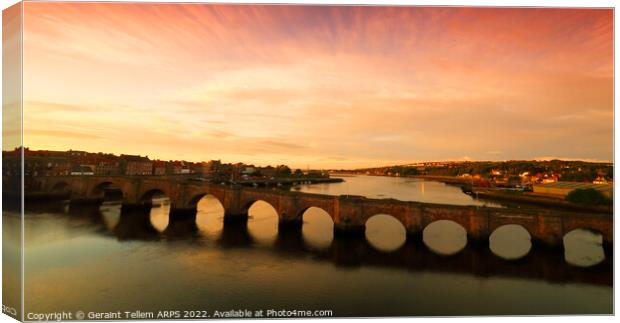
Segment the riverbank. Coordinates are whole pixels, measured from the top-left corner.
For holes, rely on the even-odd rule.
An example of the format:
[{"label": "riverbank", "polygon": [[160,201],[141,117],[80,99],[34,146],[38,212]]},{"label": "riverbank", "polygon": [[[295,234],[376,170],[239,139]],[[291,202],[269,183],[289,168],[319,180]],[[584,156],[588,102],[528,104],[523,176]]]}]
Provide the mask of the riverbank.
[{"label": "riverbank", "polygon": [[497,201],[518,204],[525,204],[546,207],[558,208],[573,211],[583,211],[609,214],[613,214],[613,206],[599,205],[582,205],[573,203],[556,197],[546,196],[534,193],[509,190],[486,189],[477,188],[472,190],[472,196],[478,199]]},{"label": "riverbank", "polygon": [[472,185],[472,183],[477,186],[488,186],[488,181],[484,179],[480,178],[466,177],[446,176],[432,175],[412,175],[394,176],[371,174],[363,174],[341,173],[329,173],[333,176],[344,177],[367,176],[387,177],[404,178],[414,178],[418,179],[431,181],[442,182],[447,184],[464,185]]},{"label": "riverbank", "polygon": [[344,179],[340,178],[281,178],[279,179],[251,180],[236,181],[235,184],[246,186],[263,187],[286,186],[292,186],[304,184],[314,184],[333,183],[337,183],[344,182]]},{"label": "riverbank", "polygon": [[488,186],[488,181],[484,179],[480,178],[465,177],[447,176],[425,175],[411,175],[404,177],[415,178],[425,180],[435,181],[442,182],[448,184],[452,184],[482,186]]}]

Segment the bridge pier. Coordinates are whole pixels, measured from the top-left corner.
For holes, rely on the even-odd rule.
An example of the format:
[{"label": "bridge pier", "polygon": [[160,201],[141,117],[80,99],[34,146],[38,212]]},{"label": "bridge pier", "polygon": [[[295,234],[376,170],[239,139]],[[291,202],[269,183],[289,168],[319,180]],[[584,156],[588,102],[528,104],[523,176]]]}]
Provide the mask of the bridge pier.
[{"label": "bridge pier", "polygon": [[470,245],[475,248],[488,248],[489,246],[489,239],[492,235],[488,234],[487,230],[481,231],[483,230],[474,230],[470,228],[467,232],[467,244]]},{"label": "bridge pier", "polygon": [[194,220],[195,222],[197,212],[197,208],[171,208],[169,216],[170,220]]},{"label": "bridge pier", "polygon": [[606,258],[612,258],[614,253],[613,252],[613,243],[608,241],[603,241],[602,248],[603,246],[604,253]]},{"label": "bridge pier", "polygon": [[407,231],[406,234],[406,241],[409,242],[419,243],[423,243],[423,232],[418,230],[419,231]]},{"label": "bridge pier", "polygon": [[349,236],[335,235],[332,241],[332,243],[328,250],[330,257],[338,266],[351,267],[356,267],[361,265],[362,261],[372,248],[366,240],[357,239],[357,238]]},{"label": "bridge pier", "polygon": [[138,204],[136,203],[122,203],[121,210],[121,215],[122,213],[143,212],[150,212],[152,205],[151,203]]},{"label": "bridge pier", "polygon": [[188,237],[196,235],[199,229],[196,224],[196,209],[186,208],[188,209],[171,209],[169,216],[169,224],[163,232],[168,238],[179,238],[183,239]]},{"label": "bridge pier", "polygon": [[281,217],[279,219],[279,231],[301,231],[303,224],[303,223],[302,219],[293,219]]},{"label": "bridge pier", "polygon": [[114,228],[113,230],[118,239],[123,240],[155,240],[159,238],[160,233],[151,225],[150,218],[150,211],[136,207],[124,210],[122,210],[120,216],[118,224]]},{"label": "bridge pier", "polygon": [[247,224],[248,218],[248,214],[246,213],[229,213],[225,212],[223,220],[224,220],[224,224],[228,223],[241,224]]},{"label": "bridge pier", "polygon": [[280,223],[279,226],[277,236],[273,246],[277,248],[284,251],[293,251],[304,250],[305,242],[301,231],[302,227],[301,225],[284,224]]},{"label": "bridge pier", "polygon": [[248,246],[252,244],[253,240],[251,236],[248,231],[247,224],[248,217],[228,217],[224,216],[224,223],[222,231],[219,239],[218,240],[218,244],[225,247],[243,247]]},{"label": "bridge pier", "polygon": [[532,247],[543,249],[551,251],[562,251],[564,247],[562,239],[557,239],[554,237],[548,237],[544,239],[533,237],[531,238]]},{"label": "bridge pier", "polygon": [[476,234],[472,234],[468,233],[467,236],[467,244],[473,246],[471,247],[480,248],[488,248],[490,244],[489,240],[490,236],[488,235]]},{"label": "bridge pier", "polygon": [[366,231],[365,225],[341,224],[334,224],[334,236],[351,237],[365,237],[365,229]]}]

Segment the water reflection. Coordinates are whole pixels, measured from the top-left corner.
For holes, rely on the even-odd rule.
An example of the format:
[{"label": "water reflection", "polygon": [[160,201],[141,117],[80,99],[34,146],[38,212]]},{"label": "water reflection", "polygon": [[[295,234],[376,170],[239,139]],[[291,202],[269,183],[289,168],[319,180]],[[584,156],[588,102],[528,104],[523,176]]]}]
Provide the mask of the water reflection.
[{"label": "water reflection", "polygon": [[218,246],[225,248],[233,248],[248,247],[254,245],[254,240],[252,236],[248,230],[248,218],[236,218],[234,219],[230,219],[225,221],[221,232],[217,240]]},{"label": "water reflection", "polygon": [[512,260],[521,258],[527,255],[532,246],[530,233],[520,225],[510,224],[508,225],[504,225],[496,229],[489,238],[490,249],[495,255],[508,260]]},{"label": "water reflection", "polygon": [[[209,307],[234,308],[244,304],[261,308],[333,308],[336,316],[414,315],[608,313],[612,311],[613,268],[611,259],[606,259],[596,266],[582,268],[566,264],[563,254],[534,247],[527,256],[516,262],[499,258],[487,248],[471,245],[451,257],[440,256],[418,241],[408,240],[400,248],[389,253],[380,251],[364,239],[335,236],[327,247],[318,249],[312,246],[298,229],[278,233],[272,244],[254,243],[248,231],[248,220],[227,221],[219,234],[208,236],[191,232],[198,227],[195,217],[171,215],[167,229],[162,234],[152,227],[149,210],[123,210],[118,223],[112,231],[107,231],[103,213],[98,207],[71,207],[69,216],[59,207],[49,211],[26,214],[26,296],[29,300],[27,310],[52,312],[60,309],[102,311],[139,308],[148,312],[165,306],[178,310]],[[173,231],[184,237],[183,241],[168,239]],[[53,290],[45,288],[55,281],[64,281]],[[305,280],[314,282],[303,286],[298,283]],[[4,218],[5,223],[11,226],[10,219]],[[77,293],[88,289],[94,293]],[[122,243],[130,238],[132,243]]]},{"label": "water reflection", "polygon": [[603,238],[600,233],[582,229],[576,229],[565,235],[563,239],[565,254],[565,259],[568,263],[576,266],[585,267],[593,266],[605,260],[605,253],[603,247]]},{"label": "water reflection", "polygon": [[248,211],[247,227],[250,234],[255,241],[259,243],[270,243],[274,241],[278,233],[278,224],[279,220],[277,212],[269,203],[259,200],[252,204]]},{"label": "water reflection", "polygon": [[121,207],[122,207],[121,203],[117,202],[109,203],[111,202],[105,202],[100,206],[99,210],[101,214],[102,219],[107,229],[111,231],[114,230],[120,221],[121,211]]},{"label": "water reflection", "polygon": [[[285,233],[279,232],[277,213],[269,203],[257,201],[249,210],[249,217],[245,219],[241,218],[226,225],[224,223],[224,209],[215,197],[207,196],[200,201],[194,218],[192,214],[170,214],[170,204],[168,199],[155,200],[152,208],[123,211],[119,202],[105,202],[99,207],[80,205],[54,204],[52,212],[69,213],[73,222],[79,219],[76,215],[94,222],[98,217],[106,230],[115,234],[120,240],[135,239],[153,240],[164,237],[169,238],[187,239],[197,232],[202,236],[215,239],[223,246],[245,246],[255,243],[268,245],[287,235],[295,237],[287,242],[294,243],[308,249],[326,249],[330,247],[334,238],[333,231],[333,222],[328,213],[319,208],[310,208],[304,213],[301,233],[295,232]],[[583,267],[595,266],[605,260],[605,252],[602,245],[602,235],[588,230],[578,229],[572,231],[564,237],[565,261],[572,265]],[[401,222],[389,215],[380,214],[369,218],[366,224],[366,240],[369,245],[381,252],[394,252],[403,246],[407,239],[405,229]],[[457,223],[447,220],[439,220],[428,225],[423,232],[423,242],[431,251],[441,255],[453,255],[459,253],[467,244],[467,236],[465,230]],[[496,256],[503,259],[512,260],[523,258],[532,250],[531,235],[521,225],[505,225],[496,229],[489,238],[489,250]],[[77,225],[84,225],[77,221]]]},{"label": "water reflection", "polygon": [[225,211],[219,200],[215,197],[211,195],[206,195],[198,202],[197,207],[196,219],[195,222],[201,234],[211,237],[217,236],[223,230],[224,224],[224,217]]},{"label": "water reflection", "polygon": [[[236,248],[274,252],[285,257],[302,258],[309,254],[318,261],[327,261],[343,267],[377,266],[381,267],[408,268],[408,270],[475,274],[482,276],[500,276],[533,278],[554,281],[584,281],[597,284],[612,284],[611,275],[606,275],[610,270],[611,261],[607,261],[605,266],[595,266],[589,271],[580,270],[564,262],[562,255],[545,249],[532,249],[524,260],[519,262],[506,262],[488,249],[471,246],[462,247],[457,254],[451,257],[446,257],[422,243],[408,240],[391,252],[387,253],[379,249],[366,239],[334,236],[329,244],[320,249],[307,241],[299,231],[289,230],[277,233],[272,244],[257,243],[248,230],[249,223],[240,219],[236,221],[226,221],[220,234],[212,238],[201,235],[186,234],[187,241],[194,241],[202,248],[211,248],[207,245],[203,245],[202,241],[215,241],[217,246],[225,248]],[[138,221],[139,213],[131,212],[123,215],[121,223],[114,233],[120,239],[124,240],[123,232],[143,232],[135,235],[131,239],[152,241],[154,231],[147,221]],[[195,225],[195,221],[188,218],[171,222],[171,226],[185,227]]]},{"label": "water reflection", "polygon": [[501,207],[501,205],[492,202],[477,200],[463,192],[460,187],[446,184],[440,182],[428,181],[412,178],[407,178],[376,176],[348,176],[342,178],[346,181],[339,183],[303,185],[298,190],[302,192],[323,194],[330,195],[358,195],[365,196],[369,198],[392,198],[404,201],[417,201],[431,203],[462,205],[484,205],[492,207]]},{"label": "water reflection", "polygon": [[302,236],[306,244],[315,248],[323,249],[329,246],[333,239],[334,224],[332,219],[326,211],[320,208],[312,207],[304,212],[303,217]]},{"label": "water reflection", "polygon": [[154,197],[152,200],[152,207],[150,211],[149,217],[151,225],[159,232],[164,232],[169,225],[170,221],[170,200],[166,197]]},{"label": "water reflection", "polygon": [[373,216],[367,220],[365,235],[369,243],[375,248],[384,252],[390,252],[398,249],[406,242],[406,230],[402,223],[392,216],[384,214],[379,214]]},{"label": "water reflection", "polygon": [[456,222],[448,220],[438,220],[428,225],[423,231],[423,241],[430,249],[439,254],[444,255],[453,255],[464,249],[467,244],[467,234],[465,229]]},{"label": "water reflection", "polygon": [[7,201],[4,200],[2,223],[2,296],[3,304],[14,306],[18,311],[22,310],[16,305],[21,303],[21,294],[22,288],[21,283],[22,277],[22,266],[20,258],[22,236],[21,231],[22,218],[20,212],[11,212],[6,210]]}]

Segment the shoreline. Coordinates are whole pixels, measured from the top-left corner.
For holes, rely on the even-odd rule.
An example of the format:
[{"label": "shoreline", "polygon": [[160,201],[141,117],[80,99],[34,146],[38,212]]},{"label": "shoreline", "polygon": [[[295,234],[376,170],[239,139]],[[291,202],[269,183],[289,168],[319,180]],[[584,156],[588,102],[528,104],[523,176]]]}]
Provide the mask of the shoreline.
[{"label": "shoreline", "polygon": [[345,181],[341,178],[333,178],[284,178],[278,179],[256,180],[249,180],[237,181],[232,184],[236,184],[246,186],[270,187],[275,186],[292,186],[306,184],[313,184],[336,183],[340,183]]},{"label": "shoreline", "polygon": [[559,210],[563,210],[581,212],[593,212],[613,215],[613,205],[609,206],[599,205],[582,205],[569,202],[559,198],[537,195],[528,193],[500,191],[491,189],[473,189],[471,195],[478,199],[497,201],[502,201],[519,205],[530,205],[551,208]]}]

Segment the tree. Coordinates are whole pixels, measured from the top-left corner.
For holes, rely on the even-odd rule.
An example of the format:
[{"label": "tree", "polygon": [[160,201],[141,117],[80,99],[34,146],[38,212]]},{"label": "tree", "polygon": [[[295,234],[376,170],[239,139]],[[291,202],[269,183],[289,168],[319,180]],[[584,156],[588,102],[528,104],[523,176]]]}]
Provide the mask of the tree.
[{"label": "tree", "polygon": [[613,171],[613,167],[608,167],[607,169],[606,176],[607,178],[612,179],[613,179],[614,175]]},{"label": "tree", "polygon": [[567,195],[565,199],[573,203],[587,205],[608,205],[612,204],[612,201],[606,197],[600,192],[591,188],[586,189],[576,189],[572,191]]},{"label": "tree", "polygon": [[294,175],[297,177],[301,177],[303,176],[303,172],[299,169],[297,169],[294,171]]},{"label": "tree", "polygon": [[309,171],[307,175],[308,178],[321,178],[325,176],[320,172],[316,171]]},{"label": "tree", "polygon": [[279,177],[290,177],[290,176],[292,173],[291,169],[288,166],[284,165],[278,165],[276,169],[276,176]]}]

